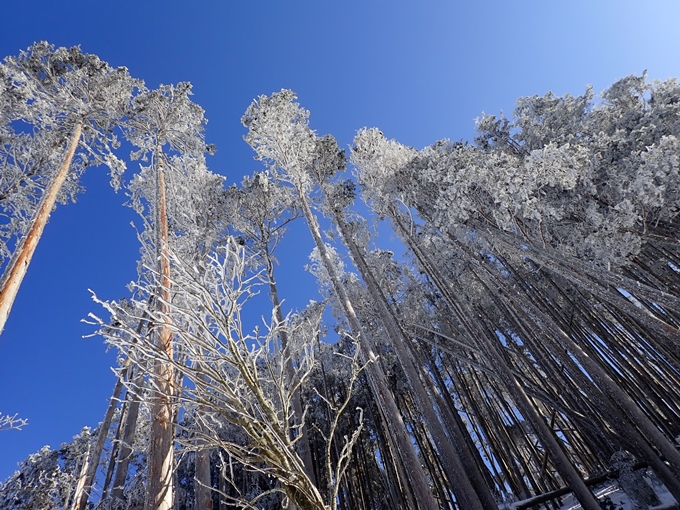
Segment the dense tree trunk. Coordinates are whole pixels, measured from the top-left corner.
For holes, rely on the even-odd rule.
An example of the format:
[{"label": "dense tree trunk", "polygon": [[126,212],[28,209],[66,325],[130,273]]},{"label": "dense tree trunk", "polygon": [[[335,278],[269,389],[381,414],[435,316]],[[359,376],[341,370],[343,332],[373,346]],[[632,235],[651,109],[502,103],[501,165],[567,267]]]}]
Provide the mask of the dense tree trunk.
[{"label": "dense tree trunk", "polygon": [[[540,328],[533,327],[543,338],[543,345],[566,365],[572,367],[571,371],[578,379],[581,390],[589,393],[591,399],[598,402],[607,408],[608,423],[630,444],[654,467],[675,498],[680,496],[680,484],[678,480],[680,456],[672,443],[667,439],[634,402],[596,361],[591,358],[547,313],[540,309],[517,289],[499,282],[495,275],[468,252],[470,262],[478,269],[477,276],[487,287],[489,292],[496,293],[506,302],[509,309],[526,310],[540,322]],[[647,441],[657,447],[671,465],[675,475],[671,471],[647,445]],[[591,378],[586,378],[581,373],[581,369],[574,364],[569,354],[575,357]],[[627,419],[643,433],[644,437],[635,429],[628,424]],[[463,250],[467,249],[458,243]]]},{"label": "dense tree trunk", "polygon": [[488,338],[488,333],[478,326],[474,311],[464,309],[453,295],[448,286],[427,256],[415,243],[402,223],[397,213],[393,211],[392,218],[399,234],[404,240],[416,257],[419,264],[435,285],[447,304],[466,330],[472,339],[476,339],[497,371],[499,377],[523,416],[531,425],[540,439],[543,446],[548,451],[558,471],[568,485],[572,488],[577,498],[585,510],[600,510],[599,503],[584,483],[581,477],[569,460],[544,421],[530,401],[523,388],[518,382],[502,355]]},{"label": "dense tree trunk", "polygon": [[195,470],[195,498],[196,504],[195,508],[198,510],[211,510],[213,506],[212,501],[210,458],[211,449],[200,446],[202,442],[200,439],[196,442],[199,444],[199,449],[196,453]]},{"label": "dense tree trunk", "polygon": [[[429,483],[422,465],[409,436],[393,396],[389,389],[384,372],[376,363],[370,363],[366,369],[368,381],[388,428],[389,434],[393,437],[396,449],[404,465],[408,470],[408,474],[419,505],[428,510],[436,510],[438,506],[429,487]],[[336,271],[332,260],[321,237],[315,218],[310,208],[303,190],[298,188],[299,200],[309,228],[322,260],[331,280],[334,290],[347,318],[356,341],[358,341],[364,360],[373,360],[377,359],[364,332],[342,283]]]},{"label": "dense tree trunk", "polygon": [[[348,229],[340,210],[334,207],[334,218],[356,265],[362,276],[387,332],[410,387],[414,394],[414,400],[420,414],[424,417],[428,432],[432,435],[435,444],[443,463],[444,470],[452,485],[456,498],[465,509],[485,508],[489,510],[497,508],[496,503],[472,460],[466,458],[464,467],[458,452],[464,452],[461,447],[462,437],[454,426],[448,430],[451,438],[447,437],[446,433],[432,406],[432,398],[428,394],[420,378],[414,362],[414,353],[410,351],[408,339],[393,311],[360,250]],[[475,480],[475,488],[472,484],[469,475]],[[456,443],[457,452],[451,443]]]}]

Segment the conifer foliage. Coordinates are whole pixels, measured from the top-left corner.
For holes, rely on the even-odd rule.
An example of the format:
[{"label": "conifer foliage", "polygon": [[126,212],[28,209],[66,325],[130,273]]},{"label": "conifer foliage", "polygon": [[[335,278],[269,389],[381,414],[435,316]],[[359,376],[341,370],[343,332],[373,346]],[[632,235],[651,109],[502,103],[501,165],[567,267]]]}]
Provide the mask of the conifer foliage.
[{"label": "conifer foliage", "polygon": [[[106,311],[89,317],[99,335],[119,352],[118,380],[103,422],[54,452],[46,448],[28,458],[0,488],[0,509],[48,508],[169,509],[295,508],[307,510],[559,507],[568,492],[587,510],[601,508],[592,485],[609,476],[641,509],[657,504],[664,489],[680,502],[680,227],[680,85],[674,80],[649,83],[644,76],[623,78],[597,98],[589,88],[580,96],[519,98],[513,118],[481,116],[473,143],[439,141],[419,151],[388,138],[376,128],[360,128],[348,152],[330,135],[318,136],[292,90],[257,97],[242,117],[246,140],[264,167],[231,187],[207,168],[204,111],[192,101],[189,83],[149,90],[123,68],[113,69],[93,55],[39,43],[0,64],[0,249],[4,271],[0,293],[0,331],[31,255],[54,203],[76,196],[79,177],[88,165],[108,164],[115,189],[123,186],[138,217],[138,277],[120,301],[95,300]],[[287,315],[276,251],[289,228],[304,222],[315,245],[308,267],[318,280],[322,300]],[[404,256],[380,249],[374,222],[386,220],[403,245]],[[123,183],[119,137],[131,145],[140,170]],[[269,293],[270,305],[263,307],[258,293]],[[330,307],[335,323],[323,319]]]}]

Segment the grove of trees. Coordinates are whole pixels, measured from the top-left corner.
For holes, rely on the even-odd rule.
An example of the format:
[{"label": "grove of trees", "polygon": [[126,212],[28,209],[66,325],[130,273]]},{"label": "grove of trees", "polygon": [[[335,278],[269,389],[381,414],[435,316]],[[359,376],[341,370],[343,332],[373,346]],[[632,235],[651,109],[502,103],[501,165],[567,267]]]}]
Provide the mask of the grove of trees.
[{"label": "grove of trees", "polygon": [[[640,509],[660,503],[652,485],[680,500],[680,85],[674,80],[649,83],[644,75],[624,77],[597,98],[589,88],[580,96],[535,96],[518,99],[513,118],[481,116],[473,143],[442,140],[419,151],[390,139],[376,128],[360,129],[347,151],[330,135],[317,135],[293,92],[286,89],[254,100],[242,117],[246,140],[263,167],[232,186],[207,168],[204,110],[192,101],[190,83],[147,89],[143,82],[83,51],[39,43],[0,64],[0,268],[0,331],[52,210],[79,193],[79,178],[89,166],[107,165],[114,189],[123,188],[138,218],[138,278],[119,301],[101,301],[89,318],[96,332],[118,352],[118,380],[102,423],[55,450],[44,449],[28,458],[0,488],[0,509],[255,509],[294,508],[301,510],[560,508],[562,496],[572,493],[585,510],[601,509],[592,485],[612,477]],[[305,223],[315,247],[307,262],[324,298],[295,313],[283,314],[276,251],[292,222]],[[402,243],[404,255],[380,249],[376,225],[383,220]],[[127,160],[139,162],[139,171],[123,179]],[[0,425],[22,424],[19,418],[0,416]],[[269,294],[270,305],[262,309],[257,293]],[[246,316],[263,317],[255,328]]]}]

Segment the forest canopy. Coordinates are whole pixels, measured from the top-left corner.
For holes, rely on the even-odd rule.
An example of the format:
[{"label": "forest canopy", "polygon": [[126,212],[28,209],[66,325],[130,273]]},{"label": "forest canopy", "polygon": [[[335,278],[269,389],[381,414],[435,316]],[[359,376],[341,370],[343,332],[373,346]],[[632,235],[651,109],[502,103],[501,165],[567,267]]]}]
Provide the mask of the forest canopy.
[{"label": "forest canopy", "polygon": [[[83,173],[96,166],[109,167],[112,188],[124,190],[138,218],[138,277],[118,301],[99,299],[89,319],[95,332],[118,353],[117,383],[103,421],[54,451],[47,447],[26,459],[0,487],[0,509],[61,508],[182,509],[498,509],[560,504],[570,492],[588,510],[602,508],[592,487],[610,476],[639,508],[659,505],[665,493],[680,501],[680,228],[680,85],[675,79],[650,83],[644,75],[624,77],[598,96],[589,88],[580,96],[546,94],[518,99],[513,117],[481,115],[473,142],[439,140],[419,151],[387,137],[377,128],[359,128],[349,149],[342,148],[331,134],[318,134],[293,90],[258,96],[242,115],[245,137],[262,169],[233,186],[208,168],[206,157],[216,149],[204,139],[205,111],[193,101],[189,82],[149,89],[123,67],[115,68],[78,48],[56,48],[43,41],[0,63],[0,332],[54,206],[74,200]],[[287,270],[275,255],[293,221],[305,224],[316,248],[299,259],[316,278],[323,299],[285,316],[276,275]],[[379,248],[377,222],[385,221],[406,255]],[[0,427],[22,425],[17,416],[0,416]],[[254,330],[246,315],[264,318]],[[270,297],[264,309],[256,294]]]}]

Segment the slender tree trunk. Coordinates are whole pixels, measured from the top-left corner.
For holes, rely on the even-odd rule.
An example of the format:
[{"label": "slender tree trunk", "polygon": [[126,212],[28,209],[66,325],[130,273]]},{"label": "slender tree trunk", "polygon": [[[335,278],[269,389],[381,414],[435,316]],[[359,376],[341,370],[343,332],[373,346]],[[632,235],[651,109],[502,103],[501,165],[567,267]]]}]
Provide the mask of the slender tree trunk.
[{"label": "slender tree trunk", "polygon": [[[195,498],[197,510],[212,510],[212,498],[210,464],[210,455],[211,449],[203,447],[196,452],[195,477]],[[204,443],[203,439],[198,439],[199,446]]]},{"label": "slender tree trunk", "polygon": [[[171,510],[173,506],[173,445],[174,439],[173,414],[173,398],[174,376],[171,361],[163,362],[156,359],[153,376],[157,388],[152,392],[151,413],[151,425],[147,472],[147,489],[145,510]],[[159,148],[157,155],[158,159],[157,176],[158,195],[157,212],[157,251],[159,260],[160,272],[159,298],[157,302],[161,312],[167,314],[169,310],[170,294],[170,270],[165,182],[163,155]],[[172,332],[167,323],[159,325],[156,339],[158,348],[170,361],[173,355]]]},{"label": "slender tree trunk", "polygon": [[[553,337],[546,336],[547,345],[551,345],[557,339],[562,340],[568,350],[597,384],[603,393],[602,397],[607,400],[605,404],[609,409],[609,418],[610,424],[615,430],[619,430],[627,440],[637,446],[647,461],[658,470],[659,474],[675,497],[680,497],[680,484],[677,479],[646,443],[648,441],[659,449],[676,473],[680,472],[680,455],[673,445],[658,429],[640,409],[630,397],[609,376],[600,365],[587,355],[563,330],[553,323],[552,319],[530,303],[522,298],[522,304],[527,307],[530,312],[542,322],[544,327],[552,326]],[[583,385],[591,395],[597,390],[584,380]],[[644,434],[644,438],[633,428],[627,423],[626,418],[636,426]],[[559,353],[558,346],[554,346],[553,352]],[[570,362],[566,354],[563,358],[565,362]],[[622,414],[612,406],[620,407]],[[506,293],[499,289],[500,294]],[[510,298],[510,304],[514,304]]]},{"label": "slender tree trunk", "polygon": [[122,500],[124,496],[124,489],[130,460],[133,452],[132,447],[138,419],[141,397],[141,389],[144,379],[144,372],[140,369],[133,383],[132,388],[140,394],[135,395],[133,391],[127,390],[128,411],[125,420],[123,433],[118,454],[117,466],[111,489],[111,498],[114,503],[118,500]]},{"label": "slender tree trunk", "polygon": [[[286,371],[289,385],[293,380],[295,371],[292,360],[292,354],[288,348],[288,337],[286,328],[284,326],[284,319],[275,278],[273,262],[266,246],[265,248],[265,255],[267,267],[267,272],[270,290],[270,296],[274,310],[281,341],[282,353],[286,360]],[[304,464],[305,472],[315,486],[318,486],[312,461],[312,456],[309,442],[309,438],[304,429],[302,403],[301,396],[299,390],[292,395],[293,415],[293,424],[296,430],[295,437],[302,435],[297,442],[299,454]]]},{"label": "slender tree trunk", "polygon": [[[452,489],[461,505],[467,509],[483,509],[491,510],[498,507],[472,459],[466,459],[465,469],[458,452],[463,452],[461,444],[464,440],[458,429],[453,427],[448,430],[452,437],[448,438],[432,404],[433,397],[429,396],[419,376],[413,360],[414,355],[409,348],[410,344],[393,310],[388,303],[361,251],[351,236],[340,210],[334,208],[334,218],[356,265],[363,278],[387,332],[410,387],[414,394],[414,400],[420,414],[424,417],[428,432],[431,434],[441,459],[445,473],[452,485]],[[477,492],[471,482],[469,474],[475,479]],[[456,450],[452,443],[456,442]]]},{"label": "slender tree trunk", "polygon": [[471,338],[475,339],[480,343],[489,359],[496,369],[499,377],[517,405],[523,417],[531,424],[542,444],[549,452],[556,468],[565,481],[571,488],[585,510],[600,510],[599,503],[587,487],[579,474],[571,463],[542,418],[532,404],[521,385],[517,381],[506,361],[493,343],[488,340],[487,333],[481,329],[470,312],[467,313],[454,297],[447,284],[442,278],[429,258],[415,243],[402,223],[397,212],[393,210],[392,217],[399,233],[416,257],[421,267],[433,282],[449,307],[467,331]]},{"label": "slender tree trunk", "polygon": [[[87,495],[87,491],[85,490],[85,486],[89,469],[92,463],[91,455],[91,443],[88,442],[87,450],[82,457],[82,462],[80,466],[78,482],[77,482],[72,501],[70,495],[66,499],[66,503],[63,509],[69,508],[73,510],[79,507],[79,502],[83,494]],[[73,503],[70,506],[69,503]]]},{"label": "slender tree trunk", "polygon": [[0,285],[0,335],[3,330],[14,301],[50,215],[62,186],[65,181],[82,132],[82,120],[75,125],[70,143],[61,166],[48,188],[33,219],[32,224],[28,232],[17,247],[15,254],[12,258]]},{"label": "slender tree trunk", "polygon": [[[501,284],[493,273],[469,253],[471,262],[480,272],[475,274],[489,290],[493,289],[506,302],[508,307],[517,311],[525,309],[542,324],[542,328],[550,329],[550,334],[544,334],[544,344],[553,355],[559,358],[567,365],[575,365],[568,354],[573,356],[593,380],[582,376],[579,367],[574,367],[572,371],[580,380],[581,387],[607,408],[608,422],[630,443],[637,447],[638,451],[656,470],[676,499],[680,496],[680,484],[677,477],[680,472],[680,455],[674,446],[642,411],[632,399],[610,376],[599,363],[593,360],[553,319],[518,290]],[[659,449],[669,463],[670,468],[664,464],[648,445],[647,441]],[[630,426],[627,419],[643,433],[644,437],[634,428]]]},{"label": "slender tree trunk", "polygon": [[[607,271],[598,271],[597,276],[601,279],[589,278],[585,268],[575,262],[570,263],[559,259],[554,260],[552,254],[547,254],[543,251],[531,245],[523,245],[506,232],[498,232],[492,237],[487,234],[480,232],[480,236],[500,241],[507,250],[521,256],[526,256],[602,300],[609,303],[643,325],[655,334],[655,341],[659,341],[670,350],[677,352],[680,341],[680,336],[678,329],[666,323],[657,315],[638,307],[625,297],[617,290],[610,288],[619,280],[621,287],[633,293],[648,291],[647,287],[641,285],[637,287],[634,283]],[[676,307],[677,298],[661,291],[657,291],[657,295],[650,291],[644,293],[645,298],[651,295],[649,299],[659,298],[659,302],[669,306]]]},{"label": "slender tree trunk", "polygon": [[[369,384],[386,421],[389,433],[393,436],[397,451],[404,465],[407,469],[412,486],[418,502],[423,508],[430,510],[436,510],[438,505],[430,490],[428,480],[420,460],[417,455],[393,396],[389,389],[385,375],[381,368],[375,363],[370,363],[366,368]],[[321,237],[318,226],[302,189],[298,188],[299,200],[309,228],[339,301],[344,311],[352,332],[359,344],[363,356],[373,361],[376,357],[363,330],[344,287],[337,273],[333,262]]]},{"label": "slender tree trunk", "polygon": [[122,378],[118,378],[103,421],[99,429],[99,433],[95,444],[90,453],[88,461],[88,466],[86,471],[82,488],[80,486],[74,498],[73,510],[85,510],[90,494],[96,474],[102,452],[106,441],[113,417],[119,401],[119,397],[123,386]]},{"label": "slender tree trunk", "polygon": [[129,406],[128,394],[127,393],[121,409],[118,426],[112,444],[109,461],[102,487],[102,492],[101,501],[103,502],[107,500],[109,496],[110,487],[113,477],[119,450],[120,448],[120,443],[124,427],[124,422]]}]

